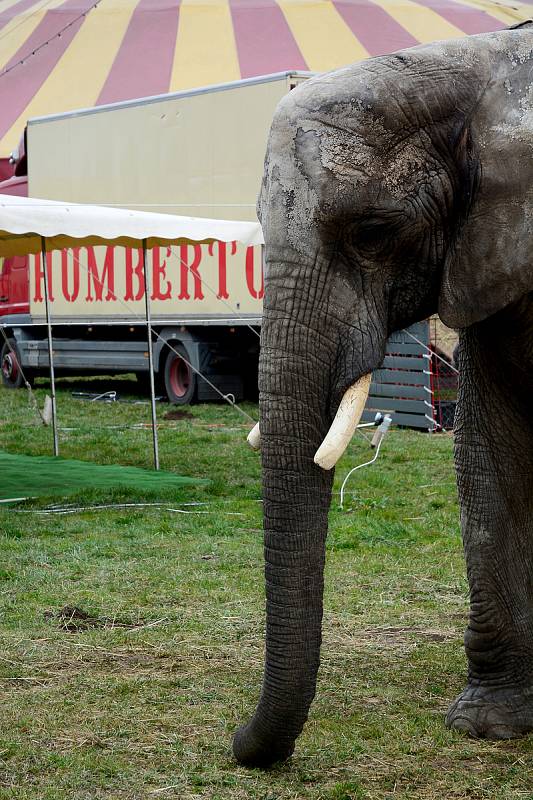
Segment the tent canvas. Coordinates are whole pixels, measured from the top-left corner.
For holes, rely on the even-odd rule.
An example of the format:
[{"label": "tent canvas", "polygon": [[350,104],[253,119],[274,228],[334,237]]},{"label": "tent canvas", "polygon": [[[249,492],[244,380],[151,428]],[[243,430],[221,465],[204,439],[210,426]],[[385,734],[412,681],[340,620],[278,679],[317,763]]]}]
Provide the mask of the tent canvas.
[{"label": "tent canvas", "polygon": [[304,70],[326,72],[364,58],[389,53],[418,44],[496,30],[531,17],[531,5],[521,0],[427,0],[415,3],[410,0],[236,0],[141,2],[137,0],[70,0],[66,2],[43,2],[39,0],[4,0],[0,5],[0,64],[3,70],[0,115],[0,155],[7,156],[16,146],[28,118],[183,90],[284,71]]},{"label": "tent canvas", "polygon": [[0,257],[39,253],[44,248],[48,251],[73,247],[109,244],[127,247],[140,247],[144,244],[146,248],[192,242],[237,241],[247,246],[263,244],[262,228],[258,222],[231,221],[161,214],[101,206],[66,203],[41,199],[4,195],[0,195]]}]

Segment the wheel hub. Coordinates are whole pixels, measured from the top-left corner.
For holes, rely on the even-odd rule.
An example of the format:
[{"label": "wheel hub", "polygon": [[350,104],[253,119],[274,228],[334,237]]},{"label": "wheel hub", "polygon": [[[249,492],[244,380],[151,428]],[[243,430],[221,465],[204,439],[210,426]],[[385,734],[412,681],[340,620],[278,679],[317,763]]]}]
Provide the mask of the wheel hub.
[{"label": "wheel hub", "polygon": [[16,359],[11,352],[6,354],[5,353],[2,363],[2,373],[5,379],[9,381],[13,381],[16,377],[18,373],[18,365]]},{"label": "wheel hub", "polygon": [[186,393],[190,384],[190,373],[188,365],[181,358],[177,358],[172,364],[170,372],[171,385],[175,393],[178,397],[183,397]]}]

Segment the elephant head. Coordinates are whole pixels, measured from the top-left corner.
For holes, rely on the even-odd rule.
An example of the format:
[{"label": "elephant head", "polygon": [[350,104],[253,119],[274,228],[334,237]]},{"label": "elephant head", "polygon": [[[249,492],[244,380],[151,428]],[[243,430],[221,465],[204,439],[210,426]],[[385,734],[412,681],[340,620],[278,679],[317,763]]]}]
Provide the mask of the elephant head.
[{"label": "elephant head", "polygon": [[[473,654],[482,635],[484,645],[498,639],[501,611],[494,606],[482,544],[495,548],[505,523],[492,522],[508,500],[505,485],[491,486],[482,466],[497,455],[469,420],[477,382],[475,352],[484,353],[487,324],[504,314],[499,326],[514,325],[509,309],[519,309],[528,318],[528,294],[533,288],[531,249],[533,241],[533,27],[528,24],[501,32],[424,46],[369,60],[304,82],[278,105],[270,134],[258,207],[266,242],[265,292],[259,379],[267,606],[266,661],[262,693],[252,720],[235,734],[234,753],[242,764],[265,766],[289,756],[305,722],[315,692],[320,650],[325,543],[333,473],[314,462],[346,391],[381,364],[388,335],[439,310],[444,323],[473,333],[462,349],[462,362],[473,362],[462,388],[464,451],[458,467],[462,476],[463,527],[473,602],[483,598],[470,626]],[[479,735],[492,735],[461,704],[453,722]],[[533,622],[533,598],[525,573],[519,612]],[[470,678],[483,683],[483,664],[478,669],[473,655]],[[533,707],[519,733],[533,722]],[[468,438],[482,459],[477,465]],[[486,615],[495,617],[492,633]],[[500,653],[499,674],[506,670]],[[489,647],[492,668],[497,657]]]}]

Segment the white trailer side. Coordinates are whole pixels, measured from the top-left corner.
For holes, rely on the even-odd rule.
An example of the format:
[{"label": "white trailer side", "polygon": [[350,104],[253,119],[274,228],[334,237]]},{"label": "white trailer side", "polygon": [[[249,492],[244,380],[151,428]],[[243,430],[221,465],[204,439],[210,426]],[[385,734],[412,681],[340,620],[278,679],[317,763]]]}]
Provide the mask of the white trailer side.
[{"label": "white trailer side", "polygon": [[256,220],[255,205],[262,174],[267,137],[275,108],[284,95],[312,73],[286,72],[209,87],[130,101],[30,120],[28,124],[29,196],[77,202],[104,204],[185,215],[229,219]]}]

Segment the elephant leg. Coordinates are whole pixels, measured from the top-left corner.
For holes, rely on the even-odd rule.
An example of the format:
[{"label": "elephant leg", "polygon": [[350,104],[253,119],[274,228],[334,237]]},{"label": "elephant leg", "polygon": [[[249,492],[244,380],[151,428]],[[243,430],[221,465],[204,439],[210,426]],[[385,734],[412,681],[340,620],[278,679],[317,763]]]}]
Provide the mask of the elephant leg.
[{"label": "elephant leg", "polygon": [[461,370],[459,398],[456,421],[455,453],[462,531],[470,590],[470,617],[465,636],[465,648],[468,659],[468,685],[451,706],[446,717],[447,725],[476,737],[503,739],[521,736],[533,729],[533,418],[533,302],[527,300],[461,333],[459,357]]}]

